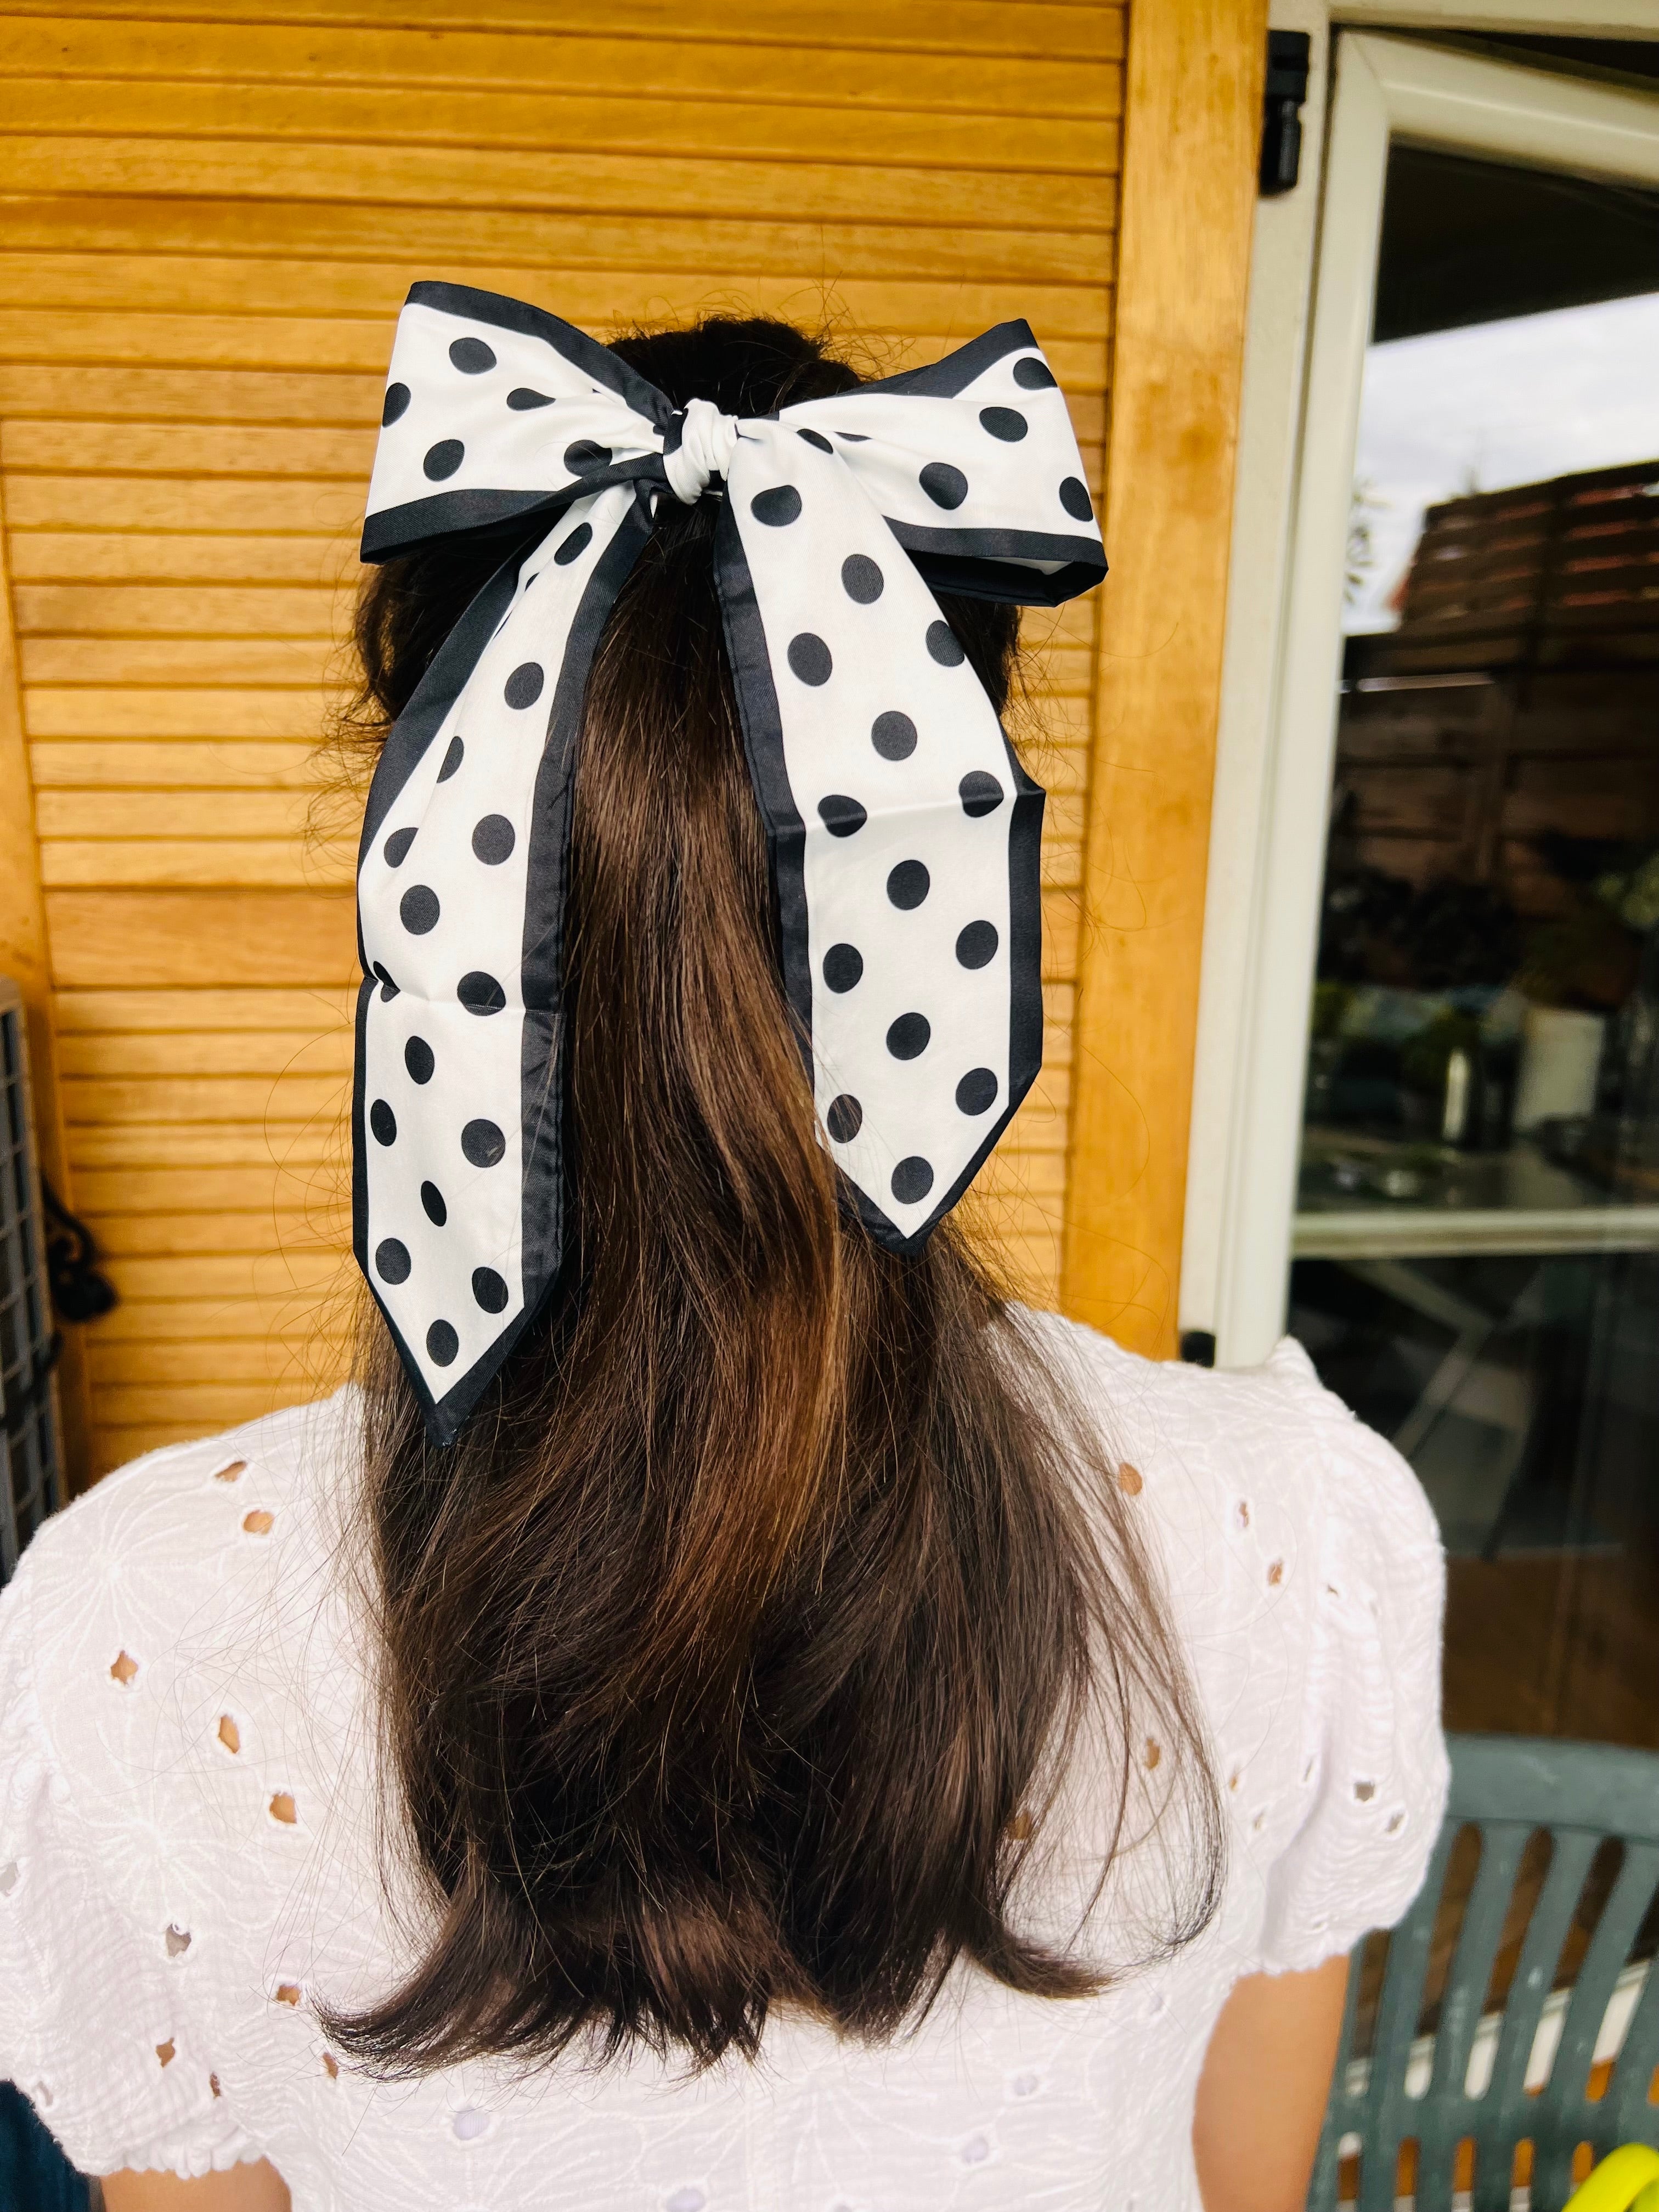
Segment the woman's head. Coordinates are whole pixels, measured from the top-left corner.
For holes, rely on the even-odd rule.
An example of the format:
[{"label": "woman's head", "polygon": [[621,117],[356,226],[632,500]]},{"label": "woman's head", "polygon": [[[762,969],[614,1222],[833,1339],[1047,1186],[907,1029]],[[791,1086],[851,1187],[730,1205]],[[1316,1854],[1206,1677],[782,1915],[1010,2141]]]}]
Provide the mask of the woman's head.
[{"label": "woman's head", "polygon": [[[494,2050],[545,2054],[578,2038],[679,2048],[700,2063],[754,2046],[773,2002],[800,2004],[860,2034],[891,2033],[963,1953],[1014,1987],[1063,1995],[1091,1986],[1091,1970],[1018,1934],[1010,1893],[1068,1745],[1092,1716],[1122,1754],[1144,1709],[1187,1753],[1170,1771],[1209,1822],[1176,1921],[1201,1918],[1214,1881],[1214,1817],[1186,1691],[1111,1483],[1032,1344],[947,1221],[913,1258],[881,1251],[841,1198],[781,981],[765,843],[750,786],[711,569],[714,501],[664,514],[614,606],[592,671],[574,787],[562,1057],[571,1165],[564,1273],[453,1448],[433,1449],[400,1366],[372,1320],[367,1364],[368,1492],[392,1767],[419,1861],[442,1905],[441,1929],[406,1987],[340,2033],[363,2057],[400,2068]],[[678,406],[698,396],[738,416],[848,389],[854,373],[786,324],[715,319],[616,348]],[[389,723],[472,593],[513,548],[500,538],[387,564],[368,586],[360,623],[368,707]],[[1011,609],[952,600],[945,607],[994,703],[1006,702],[1016,644]]]}]

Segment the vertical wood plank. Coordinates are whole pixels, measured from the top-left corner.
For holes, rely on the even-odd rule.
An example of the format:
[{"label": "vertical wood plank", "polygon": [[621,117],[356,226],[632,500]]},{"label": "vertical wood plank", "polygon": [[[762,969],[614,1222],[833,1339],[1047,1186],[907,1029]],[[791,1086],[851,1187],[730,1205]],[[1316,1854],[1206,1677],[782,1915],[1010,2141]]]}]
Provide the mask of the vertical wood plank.
[{"label": "vertical wood plank", "polygon": [[[73,1203],[59,1094],[49,952],[30,769],[23,725],[3,506],[0,490],[0,971],[10,975],[21,991],[26,1012],[39,1165],[66,1206]],[[67,1488],[76,1492],[90,1480],[90,1399],[88,1368],[79,1333],[73,1326],[64,1328],[57,1382]]]},{"label": "vertical wood plank", "polygon": [[1105,538],[1113,571],[1103,591],[1085,860],[1085,908],[1076,1024],[1062,1299],[1065,1309],[1138,1351],[1167,1358],[1174,1350],[1211,787],[1218,714],[1240,378],[1265,61],[1267,0],[1135,0],[1129,27],[1118,294],[1108,452]]}]

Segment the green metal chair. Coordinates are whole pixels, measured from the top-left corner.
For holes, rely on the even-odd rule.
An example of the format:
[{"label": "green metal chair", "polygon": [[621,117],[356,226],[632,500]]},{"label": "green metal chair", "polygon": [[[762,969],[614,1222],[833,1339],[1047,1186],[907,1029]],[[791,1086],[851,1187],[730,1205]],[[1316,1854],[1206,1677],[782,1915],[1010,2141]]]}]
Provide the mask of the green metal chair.
[{"label": "green metal chair", "polygon": [[[1363,1944],[1355,1951],[1340,2048],[1308,2202],[1310,2212],[1334,2212],[1343,2141],[1358,2138],[1358,2212],[1394,2212],[1401,2146],[1416,2143],[1416,2212],[1451,2212],[1459,2144],[1474,2144],[1473,2212],[1509,2212],[1514,2153],[1522,2141],[1532,2142],[1531,2212],[1558,2212],[1571,2192],[1574,2149],[1589,2142],[1597,2160],[1626,2142],[1659,2146],[1659,2106],[1648,2100],[1659,2056],[1659,1975],[1630,1959],[1659,1887],[1659,1755],[1595,1744],[1495,1735],[1451,1738],[1452,1780],[1447,1814],[1420,1895],[1390,1938],[1370,2061],[1352,2054]],[[1542,2090],[1528,2094],[1525,2075],[1591,1862],[1609,1838],[1623,1843],[1623,1856],[1571,1988],[1554,2000],[1562,2014],[1559,2043]],[[1433,1934],[1455,1840],[1468,1826],[1479,1829],[1480,1855],[1431,2035],[1419,2034]],[[1482,2012],[1518,1870],[1529,1838],[1543,1830],[1553,1848],[1500,2017],[1482,2022]],[[1598,2035],[1616,1989],[1632,2008],[1604,2094],[1589,2096]],[[1495,2051],[1484,2088],[1469,2094],[1470,2059],[1478,2035]]]}]

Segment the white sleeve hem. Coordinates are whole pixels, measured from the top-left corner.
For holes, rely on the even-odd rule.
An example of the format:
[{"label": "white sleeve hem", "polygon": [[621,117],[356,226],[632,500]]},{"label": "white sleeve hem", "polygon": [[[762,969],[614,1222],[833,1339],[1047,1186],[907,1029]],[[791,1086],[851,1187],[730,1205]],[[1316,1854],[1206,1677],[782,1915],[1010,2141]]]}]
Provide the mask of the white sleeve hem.
[{"label": "white sleeve hem", "polygon": [[1396,1925],[1419,1892],[1443,1819],[1449,1772],[1439,1715],[1444,1565],[1437,1528],[1414,1474],[1392,1447],[1317,1386],[1310,1395],[1326,1468],[1325,1522],[1304,1707],[1301,1758],[1314,1790],[1303,1824],[1273,1869],[1258,1963],[1261,1972],[1304,1972],[1353,1948],[1367,1932]]},{"label": "white sleeve hem", "polygon": [[201,2179],[211,2173],[232,2171],[238,2165],[256,2163],[268,2155],[263,2148],[238,2126],[230,2134],[210,2143],[194,2143],[162,2137],[130,2150],[113,2164],[100,2164],[99,2179],[125,2172],[162,2172],[184,2181]]}]

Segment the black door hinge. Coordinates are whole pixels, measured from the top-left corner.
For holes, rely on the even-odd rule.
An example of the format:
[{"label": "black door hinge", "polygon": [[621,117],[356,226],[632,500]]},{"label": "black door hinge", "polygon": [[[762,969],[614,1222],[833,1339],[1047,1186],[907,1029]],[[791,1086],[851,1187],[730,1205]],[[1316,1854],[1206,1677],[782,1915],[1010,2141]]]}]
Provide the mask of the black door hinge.
[{"label": "black door hinge", "polygon": [[1273,197],[1291,191],[1298,181],[1302,136],[1300,110],[1306,99],[1310,62],[1310,36],[1304,32],[1269,31],[1267,40],[1267,58],[1259,178],[1261,194]]}]

